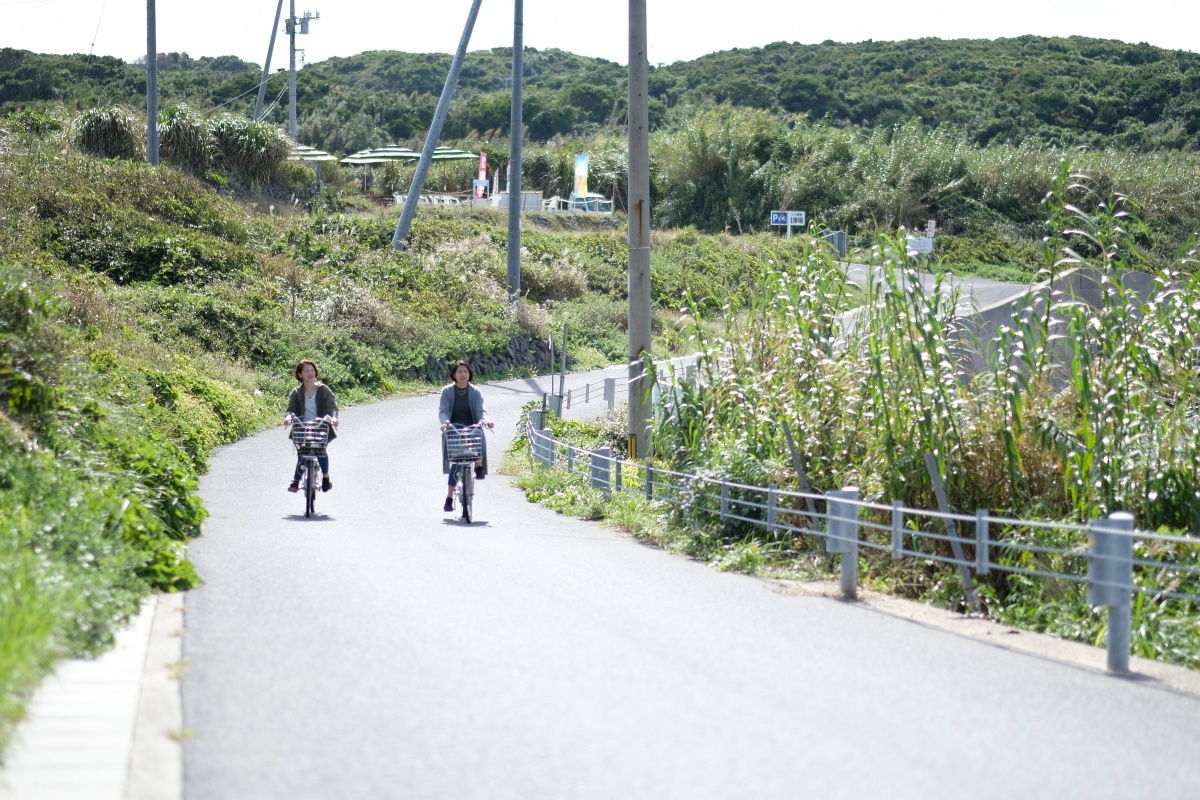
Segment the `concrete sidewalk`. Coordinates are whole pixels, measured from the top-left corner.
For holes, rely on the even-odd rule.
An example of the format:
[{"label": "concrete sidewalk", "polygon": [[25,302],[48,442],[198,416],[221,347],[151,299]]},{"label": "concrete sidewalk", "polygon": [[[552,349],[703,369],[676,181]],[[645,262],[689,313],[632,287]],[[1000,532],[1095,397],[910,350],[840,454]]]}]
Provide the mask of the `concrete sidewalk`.
[{"label": "concrete sidewalk", "polygon": [[97,659],[74,659],[60,662],[53,673],[41,683],[27,707],[27,718],[18,726],[0,774],[0,800],[173,800],[182,796],[181,735],[179,705],[179,657],[183,599],[180,594],[148,598],[131,624],[119,633],[114,647]]}]

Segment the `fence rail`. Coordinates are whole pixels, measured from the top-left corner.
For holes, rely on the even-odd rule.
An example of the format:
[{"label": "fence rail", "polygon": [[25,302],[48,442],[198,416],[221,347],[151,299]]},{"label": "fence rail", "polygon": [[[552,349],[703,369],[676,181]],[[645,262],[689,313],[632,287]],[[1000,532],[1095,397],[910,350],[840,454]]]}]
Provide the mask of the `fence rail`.
[{"label": "fence rail", "polygon": [[[969,599],[974,598],[972,579],[995,572],[1086,584],[1089,603],[1108,608],[1108,668],[1115,672],[1128,672],[1132,597],[1139,594],[1158,600],[1200,603],[1200,537],[1134,530],[1132,514],[1120,511],[1086,525],[996,516],[984,508],[968,514],[905,507],[898,501],[889,505],[860,499],[856,486],[824,494],[750,485],[705,475],[676,472],[642,462],[627,462],[606,447],[592,451],[557,442],[551,430],[526,422],[526,436],[537,465],[589,474],[592,487],[604,491],[639,491],[648,499],[675,505],[692,515],[761,528],[768,534],[818,537],[827,553],[840,556],[841,590],[846,597],[856,597],[859,548],[881,552],[896,560],[915,558],[958,566]],[[1057,533],[1062,542],[1057,546],[1025,541],[1036,531]]]}]

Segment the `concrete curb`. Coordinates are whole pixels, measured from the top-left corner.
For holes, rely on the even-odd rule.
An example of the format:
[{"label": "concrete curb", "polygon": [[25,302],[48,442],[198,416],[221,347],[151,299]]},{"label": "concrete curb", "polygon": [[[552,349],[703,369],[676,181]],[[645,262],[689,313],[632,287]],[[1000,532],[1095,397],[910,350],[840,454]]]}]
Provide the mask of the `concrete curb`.
[{"label": "concrete curb", "polygon": [[856,601],[844,601],[841,596],[840,585],[833,581],[809,581],[797,582],[774,579],[767,579],[782,594],[830,598],[860,606],[865,610],[912,622],[922,626],[950,633],[1004,649],[1111,676],[1115,680],[1133,681],[1152,687],[1200,699],[1200,672],[1182,667],[1134,656],[1130,660],[1130,675],[1117,675],[1107,672],[1105,649],[1062,639],[1045,634],[1017,629],[980,617],[970,617],[915,601],[860,589]]},{"label": "concrete curb", "polygon": [[131,751],[135,735],[137,713],[154,616],[159,606],[156,596],[144,599],[140,610],[123,629],[116,632],[115,646],[97,658],[61,660],[35,690],[6,757],[8,762],[0,778],[0,800],[124,800],[129,783]]},{"label": "concrete curb", "polygon": [[187,736],[182,719],[181,678],[187,665],[181,660],[182,649],[184,596],[180,594],[166,594],[159,597],[150,632],[133,740],[126,800],[181,800],[183,795],[183,763],[182,742]]}]

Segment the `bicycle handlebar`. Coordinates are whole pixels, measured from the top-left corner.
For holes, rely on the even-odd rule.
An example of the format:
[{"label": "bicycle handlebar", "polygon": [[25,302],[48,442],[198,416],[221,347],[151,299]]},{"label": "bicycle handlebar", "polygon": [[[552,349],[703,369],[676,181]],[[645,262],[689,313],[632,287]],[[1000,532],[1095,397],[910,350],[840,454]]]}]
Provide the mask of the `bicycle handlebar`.
[{"label": "bicycle handlebar", "polygon": [[284,426],[287,427],[296,424],[304,424],[308,425],[320,423],[332,426],[336,422],[336,418],[331,415],[326,415],[307,422],[304,421],[289,412],[285,417],[285,421]]},{"label": "bicycle handlebar", "polygon": [[494,424],[489,418],[469,425],[457,425],[448,422],[440,424],[440,429],[443,434],[452,429],[463,431],[467,431],[478,428],[489,432],[493,432]]}]

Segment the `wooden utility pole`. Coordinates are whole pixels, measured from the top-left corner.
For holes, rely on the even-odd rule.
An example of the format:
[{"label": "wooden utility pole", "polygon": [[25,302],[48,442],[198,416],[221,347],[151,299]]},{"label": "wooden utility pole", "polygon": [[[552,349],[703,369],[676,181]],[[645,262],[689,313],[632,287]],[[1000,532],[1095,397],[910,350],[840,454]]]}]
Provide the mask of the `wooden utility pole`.
[{"label": "wooden utility pole", "polygon": [[628,187],[628,234],[629,238],[628,283],[629,306],[628,321],[629,345],[629,431],[631,457],[648,457],[650,444],[649,381],[648,369],[651,355],[650,209],[648,106],[648,62],[646,0],[629,0],[629,48],[628,121],[629,152]]}]

